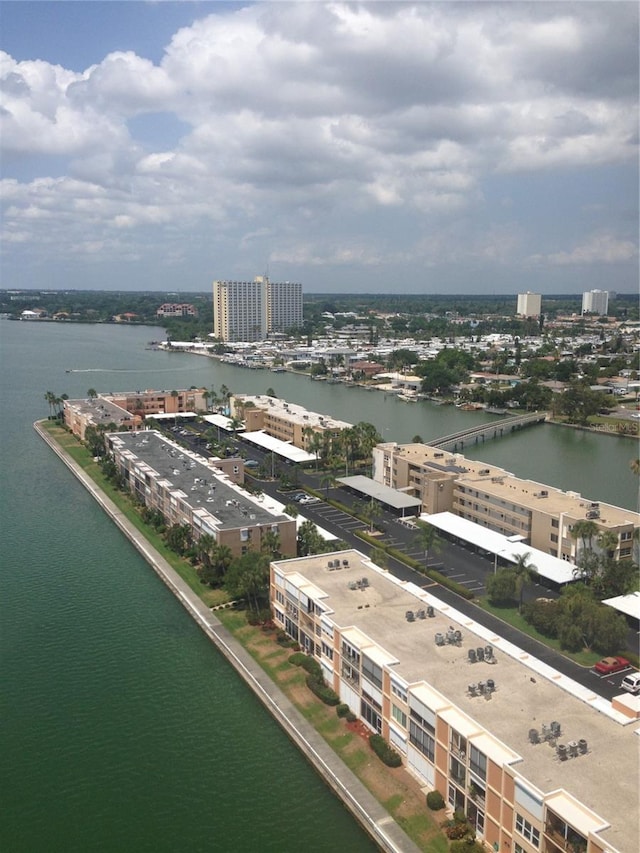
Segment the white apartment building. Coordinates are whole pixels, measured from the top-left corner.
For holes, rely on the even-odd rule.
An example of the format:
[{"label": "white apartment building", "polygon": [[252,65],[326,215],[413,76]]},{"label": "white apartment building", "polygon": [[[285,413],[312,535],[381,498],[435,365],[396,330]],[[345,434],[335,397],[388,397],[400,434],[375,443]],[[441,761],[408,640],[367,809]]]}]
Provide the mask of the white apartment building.
[{"label": "white apartment building", "polygon": [[608,312],[608,305],[609,295],[608,291],[602,291],[597,289],[583,293],[582,306],[582,314],[590,313],[591,314],[597,314],[602,316],[606,316]]},{"label": "white apartment building", "polygon": [[272,562],[269,595],[275,623],[320,664],[325,681],[372,732],[379,732],[400,754],[405,768],[429,790],[438,789],[451,811],[461,809],[487,848],[506,853],[633,853],[640,848],[640,829],[637,819],[639,698],[624,694],[607,701],[466,616],[421,587],[396,578],[353,549],[340,552]]},{"label": "white apartment building", "polygon": [[538,317],[541,312],[541,295],[537,293],[526,292],[517,295],[517,315],[523,317]]},{"label": "white apartment building", "polygon": [[285,282],[271,282],[265,278],[267,286],[266,290],[267,296],[267,329],[269,334],[283,332],[291,328],[301,326],[303,319],[303,302],[302,287],[301,283]]},{"label": "white apartment building", "polygon": [[302,285],[288,282],[280,283],[270,282],[267,276],[258,276],[252,282],[224,281],[214,281],[213,286],[214,336],[224,341],[256,341],[263,340],[272,332],[279,332],[302,324]]}]

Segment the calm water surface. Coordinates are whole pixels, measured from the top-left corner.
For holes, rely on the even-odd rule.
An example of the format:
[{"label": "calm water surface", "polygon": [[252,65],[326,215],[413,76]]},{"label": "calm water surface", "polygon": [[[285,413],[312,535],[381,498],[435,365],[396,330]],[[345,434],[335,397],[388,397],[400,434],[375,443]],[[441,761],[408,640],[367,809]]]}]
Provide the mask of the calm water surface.
[{"label": "calm water surface", "polygon": [[[373,845],[172,596],[74,478],[36,435],[31,422],[47,413],[45,390],[80,396],[91,386],[101,390],[192,384],[189,366],[143,351],[151,330],[98,327],[62,327],[1,321],[3,426],[0,442],[2,473],[2,540],[0,638],[2,672],[0,752],[2,756],[0,850],[10,853],[113,851],[298,851],[303,827],[305,850],[371,851]],[[117,369],[116,373],[65,374],[74,365]]]}]

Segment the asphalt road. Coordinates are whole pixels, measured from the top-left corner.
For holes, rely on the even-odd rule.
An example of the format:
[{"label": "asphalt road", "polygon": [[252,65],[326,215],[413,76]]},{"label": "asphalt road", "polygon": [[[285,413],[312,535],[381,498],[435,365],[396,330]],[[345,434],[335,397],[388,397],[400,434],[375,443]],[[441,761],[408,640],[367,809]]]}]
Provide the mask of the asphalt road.
[{"label": "asphalt road", "polygon": [[[403,563],[389,557],[387,569],[397,577],[426,588],[443,601],[597,694],[609,700],[622,692],[619,684],[630,669],[611,676],[600,676],[592,670],[579,665],[555,650],[521,632],[484,610],[478,605],[430,581]],[[428,565],[480,596],[484,595],[486,578],[494,571],[494,562],[456,543],[444,541],[439,553],[430,552]],[[368,553],[370,547],[355,535],[356,530],[367,531],[367,525],[321,500],[299,506],[300,513],[361,552]],[[298,482],[293,491],[302,491],[306,485],[316,491],[324,491],[317,475],[298,470],[238,437],[230,440],[242,457],[258,460],[268,469],[272,466],[277,479],[283,471]],[[416,560],[424,560],[425,555],[416,543],[415,532],[400,523],[396,514],[383,510],[374,522],[385,531],[385,541]],[[183,424],[169,428],[173,438],[204,456],[212,455],[206,449],[206,441],[191,430],[208,428],[198,424],[190,424],[185,436]],[[283,503],[288,503],[287,492],[279,491],[279,480],[259,480],[249,469],[244,474],[258,483],[264,493]],[[337,499],[344,505],[362,504],[362,499],[342,488],[331,488],[325,491],[327,497]],[[539,584],[527,584],[524,600],[540,597],[555,598],[558,593]],[[638,638],[630,631],[630,644]]]}]

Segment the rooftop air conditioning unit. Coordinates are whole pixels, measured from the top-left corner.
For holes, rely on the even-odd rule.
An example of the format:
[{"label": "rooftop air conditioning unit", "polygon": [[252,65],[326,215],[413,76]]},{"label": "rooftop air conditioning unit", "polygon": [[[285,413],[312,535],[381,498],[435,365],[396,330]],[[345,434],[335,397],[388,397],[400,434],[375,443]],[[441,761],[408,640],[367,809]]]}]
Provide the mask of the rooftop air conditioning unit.
[{"label": "rooftop air conditioning unit", "polygon": [[434,458],[442,458],[444,457],[444,453],[442,452],[437,452],[435,453],[434,454]]},{"label": "rooftop air conditioning unit", "polygon": [[481,469],[479,472],[480,475],[487,475],[490,473],[490,469]]}]

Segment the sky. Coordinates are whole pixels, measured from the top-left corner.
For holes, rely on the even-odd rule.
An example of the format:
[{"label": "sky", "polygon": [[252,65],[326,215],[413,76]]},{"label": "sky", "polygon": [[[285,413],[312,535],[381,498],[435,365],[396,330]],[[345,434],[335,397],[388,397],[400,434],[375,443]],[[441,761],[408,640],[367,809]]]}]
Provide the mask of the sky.
[{"label": "sky", "polygon": [[273,281],[302,281],[304,292],[343,293],[501,294],[523,292],[574,294],[591,289],[638,292],[638,4],[634,2],[321,2],[34,2],[0,1],[0,151],[2,222],[0,288],[210,291],[213,279],[249,280],[267,273]]}]

